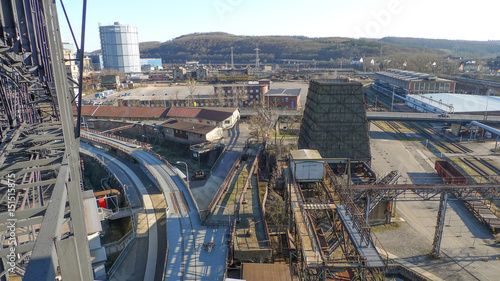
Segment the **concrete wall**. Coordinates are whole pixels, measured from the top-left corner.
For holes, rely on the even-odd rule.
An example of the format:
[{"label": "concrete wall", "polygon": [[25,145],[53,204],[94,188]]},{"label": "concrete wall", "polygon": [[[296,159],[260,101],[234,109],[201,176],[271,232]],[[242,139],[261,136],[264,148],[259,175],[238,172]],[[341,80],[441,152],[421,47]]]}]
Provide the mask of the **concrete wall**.
[{"label": "concrete wall", "polygon": [[234,256],[235,260],[246,261],[251,260],[255,262],[262,263],[267,259],[270,259],[272,256],[272,250],[270,249],[257,249],[253,250],[235,250],[234,252]]},{"label": "concrete wall", "polygon": [[374,226],[375,225],[380,225],[390,223],[390,213],[389,211],[390,201],[383,201],[378,203],[376,207],[370,212],[369,217],[369,221],[370,225]]}]

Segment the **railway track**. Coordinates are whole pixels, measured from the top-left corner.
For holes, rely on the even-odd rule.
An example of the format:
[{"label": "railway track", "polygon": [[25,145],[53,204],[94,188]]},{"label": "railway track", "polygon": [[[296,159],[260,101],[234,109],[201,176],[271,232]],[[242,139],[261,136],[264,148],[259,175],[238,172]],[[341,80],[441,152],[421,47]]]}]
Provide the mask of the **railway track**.
[{"label": "railway track", "polygon": [[[407,127],[414,132],[423,136],[428,139],[436,146],[445,151],[443,152],[456,154],[463,153],[469,153],[474,152],[466,147],[458,143],[454,140],[446,136],[432,128],[426,128],[420,125],[414,124],[407,121]],[[437,139],[436,136],[442,138],[443,138],[447,141],[445,142]]]},{"label": "railway track", "polygon": [[493,171],[494,175],[500,175],[500,168],[496,167],[496,166],[489,162],[485,159],[481,158],[479,158],[476,156],[474,156],[474,160],[475,159],[482,164],[492,171]]},{"label": "railway track", "polygon": [[428,129],[430,130],[435,134],[444,139],[452,146],[459,150],[462,153],[471,153],[474,152],[470,149],[461,144],[456,142],[456,141],[444,134],[438,131],[433,128]]},{"label": "railway track", "polygon": [[476,176],[475,181],[478,182],[484,182],[482,181],[491,182],[499,182],[500,169],[491,163],[490,163],[485,159],[474,156],[472,159],[463,157],[458,158],[460,162],[476,173],[479,177],[478,179]]},{"label": "railway track", "polygon": [[[465,153],[472,153],[473,151],[444,134],[432,128],[428,127],[427,128],[420,124],[415,124],[411,122],[405,122],[404,124],[394,121],[386,121],[385,123],[391,129],[388,129],[379,123],[377,122],[372,122],[378,127],[385,132],[390,133],[396,133],[401,140],[408,140],[410,139],[407,134],[402,131],[406,128],[413,132],[422,136],[428,139],[439,149],[446,153],[458,154]],[[391,101],[385,96],[377,96],[377,99],[373,98],[375,90],[369,89],[365,89],[368,94],[367,99],[372,105],[376,100],[382,107],[383,111],[388,111],[391,107]],[[437,138],[443,139],[443,141]]]},{"label": "railway track", "polygon": [[469,159],[468,158],[460,157],[459,160],[479,175],[485,177],[489,177],[490,175],[485,171]]},{"label": "railway track", "polygon": [[[396,133],[399,139],[406,140],[409,138],[400,130],[400,128],[396,125],[392,123],[397,123],[393,121],[374,121],[373,124],[383,131],[387,133]],[[387,125],[390,129],[383,125],[381,124],[383,124]]]}]

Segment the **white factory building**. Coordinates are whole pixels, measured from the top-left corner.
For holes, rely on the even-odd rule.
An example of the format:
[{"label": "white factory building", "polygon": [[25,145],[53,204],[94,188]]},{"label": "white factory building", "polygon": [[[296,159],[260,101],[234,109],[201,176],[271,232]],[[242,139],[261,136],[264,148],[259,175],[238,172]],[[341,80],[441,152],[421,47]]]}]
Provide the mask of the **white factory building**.
[{"label": "white factory building", "polygon": [[435,93],[433,94],[411,95],[406,96],[406,105],[415,109],[421,112],[446,113],[485,114],[486,110],[488,115],[500,115],[500,97],[492,96],[485,96],[461,94]]}]

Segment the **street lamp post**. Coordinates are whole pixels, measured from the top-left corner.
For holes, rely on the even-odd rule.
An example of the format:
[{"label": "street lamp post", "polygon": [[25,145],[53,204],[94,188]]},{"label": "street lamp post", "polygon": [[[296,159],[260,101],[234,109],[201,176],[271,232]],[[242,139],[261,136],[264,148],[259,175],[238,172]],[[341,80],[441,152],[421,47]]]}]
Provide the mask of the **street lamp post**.
[{"label": "street lamp post", "polygon": [[488,110],[487,112],[488,108],[489,94],[489,89],[486,94],[486,106],[484,114],[484,118],[482,118],[486,121],[488,117]]},{"label": "street lamp post", "polygon": [[186,163],[182,161],[176,161],[176,164],[184,164],[186,169],[186,176],[187,186],[189,189],[189,172],[187,163]]},{"label": "street lamp post", "polygon": [[393,87],[392,96],[391,108],[391,112],[393,112],[394,102],[395,87]]}]

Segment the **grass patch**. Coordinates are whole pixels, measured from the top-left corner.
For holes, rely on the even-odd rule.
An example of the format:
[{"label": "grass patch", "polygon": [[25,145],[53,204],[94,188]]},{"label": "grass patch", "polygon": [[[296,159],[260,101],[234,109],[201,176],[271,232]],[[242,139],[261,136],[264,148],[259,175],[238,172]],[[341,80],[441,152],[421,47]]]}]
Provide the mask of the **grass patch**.
[{"label": "grass patch", "polygon": [[397,228],[401,227],[401,222],[392,222],[389,224],[381,225],[372,227],[372,231],[377,232],[389,231],[399,229]]}]

